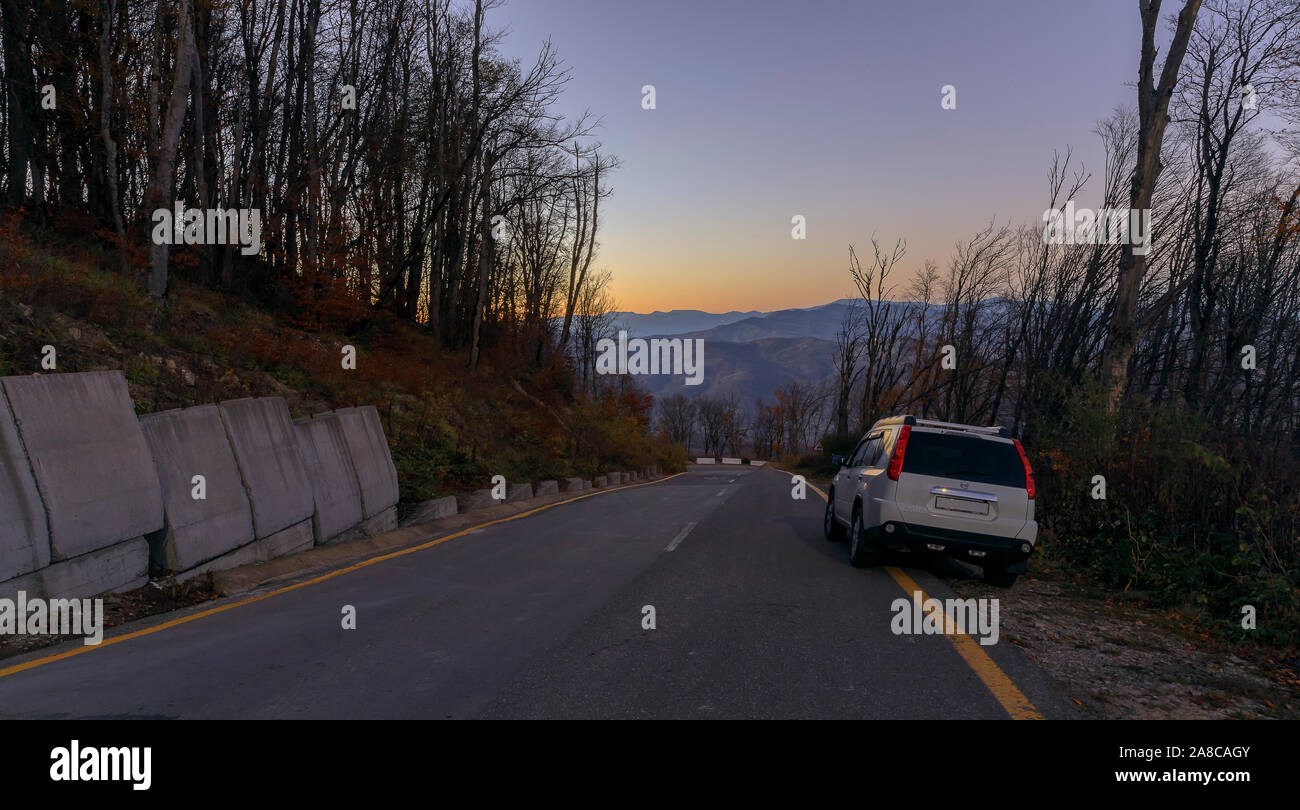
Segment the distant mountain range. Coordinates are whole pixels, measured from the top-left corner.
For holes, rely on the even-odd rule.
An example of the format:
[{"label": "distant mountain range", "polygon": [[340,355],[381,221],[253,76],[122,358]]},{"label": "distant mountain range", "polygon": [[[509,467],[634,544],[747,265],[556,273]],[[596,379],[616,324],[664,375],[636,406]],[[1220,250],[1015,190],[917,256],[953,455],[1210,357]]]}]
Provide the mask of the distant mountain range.
[{"label": "distant mountain range", "polygon": [[613,312],[616,328],[626,330],[632,336],[674,335],[705,330],[753,317],[761,317],[765,314],[758,311],[718,313],[710,313],[698,310],[673,310],[668,312],[658,311],[647,314],[628,312]]},{"label": "distant mountain range", "polygon": [[704,377],[701,385],[687,386],[682,377],[664,375],[639,377],[638,382],[658,399],[671,394],[722,396],[735,392],[747,409],[760,398],[772,403],[774,389],[793,380],[817,382],[832,376],[835,337],[849,308],[862,306],[860,299],[843,299],[815,307],[761,312],[710,313],[696,310],[677,310],[644,314],[616,312],[616,323],[633,337],[672,337],[704,340]]},{"label": "distant mountain range", "polygon": [[[761,397],[770,404],[775,388],[790,381],[821,382],[832,379],[836,337],[848,312],[866,306],[860,298],[845,298],[819,306],[760,312],[711,313],[697,310],[677,310],[645,314],[616,312],[615,323],[633,338],[672,337],[704,340],[704,376],[701,385],[688,386],[682,376],[642,375],[637,381],[658,399],[675,393],[716,396],[736,393],[747,410]],[[1008,302],[991,298],[981,317],[992,317]],[[888,307],[914,311],[923,304],[917,302],[888,302]],[[905,326],[905,337],[913,337],[912,330]],[[943,309],[937,305],[929,305],[932,310]]]},{"label": "distant mountain range", "polygon": [[750,411],[759,398],[772,403],[774,389],[793,380],[817,381],[832,375],[834,343],[813,337],[791,338],[765,338],[744,342],[721,341],[712,339],[704,338],[704,375],[700,385],[686,385],[683,376],[659,375],[645,375],[637,378],[638,384],[659,399],[679,392],[690,397],[702,395],[714,397],[735,393],[744,407]]}]

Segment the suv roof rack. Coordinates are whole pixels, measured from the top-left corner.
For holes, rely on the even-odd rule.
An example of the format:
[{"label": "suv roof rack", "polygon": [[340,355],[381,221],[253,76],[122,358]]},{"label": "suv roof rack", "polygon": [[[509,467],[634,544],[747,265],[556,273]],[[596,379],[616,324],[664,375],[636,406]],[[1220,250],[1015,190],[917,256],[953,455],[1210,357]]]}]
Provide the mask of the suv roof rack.
[{"label": "suv roof rack", "polygon": [[911,415],[900,415],[898,416],[883,418],[876,421],[872,427],[880,426],[884,426],[902,424],[911,426],[916,424],[916,418]]},{"label": "suv roof rack", "polygon": [[873,427],[903,424],[902,425],[962,431],[997,436],[1004,438],[1011,438],[1011,433],[1008,428],[995,425],[986,427],[976,426],[925,419],[919,419],[913,415],[907,414],[877,420]]}]

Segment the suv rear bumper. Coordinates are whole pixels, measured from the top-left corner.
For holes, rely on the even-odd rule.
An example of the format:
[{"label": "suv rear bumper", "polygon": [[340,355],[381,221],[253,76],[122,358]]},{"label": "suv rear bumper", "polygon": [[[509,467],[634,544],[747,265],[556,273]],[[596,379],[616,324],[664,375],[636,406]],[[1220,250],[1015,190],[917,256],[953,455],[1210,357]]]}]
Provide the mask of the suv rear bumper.
[{"label": "suv rear bumper", "polygon": [[868,530],[868,538],[883,546],[925,553],[942,554],[979,566],[995,565],[1010,573],[1024,573],[1027,569],[1027,561],[1034,548],[1034,544],[1022,539],[933,527],[910,525],[892,520]]}]

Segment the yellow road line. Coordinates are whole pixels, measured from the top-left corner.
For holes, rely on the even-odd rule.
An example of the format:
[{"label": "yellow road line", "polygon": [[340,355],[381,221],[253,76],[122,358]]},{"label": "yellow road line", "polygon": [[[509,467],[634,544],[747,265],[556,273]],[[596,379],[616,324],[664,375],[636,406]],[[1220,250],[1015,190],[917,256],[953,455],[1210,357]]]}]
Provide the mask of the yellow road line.
[{"label": "yellow road line", "polygon": [[[990,691],[1006,712],[1015,720],[1042,720],[1046,719],[1023,693],[969,634],[955,632],[945,634],[958,653]],[[911,598],[914,593],[919,593],[923,604],[929,598],[916,582],[899,568],[888,566],[884,568]],[[957,626],[954,618],[945,609],[945,628]],[[942,600],[938,600],[940,605],[944,604]]]},{"label": "yellow road line", "polygon": [[[1012,719],[1023,720],[1042,720],[1046,719],[1010,678],[996,664],[974,639],[966,633],[944,633],[961,657],[985,685]],[[891,565],[884,568],[911,598],[916,591],[920,593],[922,602],[929,598],[916,582],[900,569]],[[945,609],[945,628],[957,626],[954,619]],[[807,484],[825,500],[829,499],[827,494],[812,484]],[[778,468],[770,468],[787,475],[793,474]]]},{"label": "yellow road line", "polygon": [[519,519],[556,507],[598,495],[660,483],[685,473],[679,473],[654,481],[622,486],[615,489],[600,490],[466,528],[422,544],[377,556],[296,584],[291,585],[250,598],[168,621],[143,629],[105,639],[98,645],[87,645],[0,669],[0,678],[154,633],[200,619],[326,581],[381,562],[430,548],[487,527]]},{"label": "yellow road line", "polygon": [[[811,482],[805,479],[805,485],[813,490],[824,500],[828,499],[828,494]],[[793,477],[795,474],[790,473],[787,471],[768,464],[761,469],[771,469],[777,472]]]}]

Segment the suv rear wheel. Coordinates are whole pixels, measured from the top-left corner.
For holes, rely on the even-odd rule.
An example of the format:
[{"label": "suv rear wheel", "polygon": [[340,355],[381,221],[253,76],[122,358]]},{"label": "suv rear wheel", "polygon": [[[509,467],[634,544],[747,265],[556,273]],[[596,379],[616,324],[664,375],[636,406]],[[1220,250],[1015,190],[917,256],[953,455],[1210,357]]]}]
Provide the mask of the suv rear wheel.
[{"label": "suv rear wheel", "polygon": [[993,568],[986,568],[984,571],[984,581],[991,585],[999,587],[1008,588],[1012,587],[1018,578],[1018,574],[1008,572],[1003,569]]},{"label": "suv rear wheel", "polygon": [[828,496],[826,509],[824,517],[824,533],[827,539],[837,541],[844,539],[845,532],[843,526],[835,519],[834,510],[834,493],[832,489]]},{"label": "suv rear wheel", "polygon": [[877,549],[874,540],[868,538],[863,524],[861,511],[860,507],[855,507],[850,532],[850,552],[849,556],[851,564],[856,567],[868,567],[874,565],[877,561]]}]

